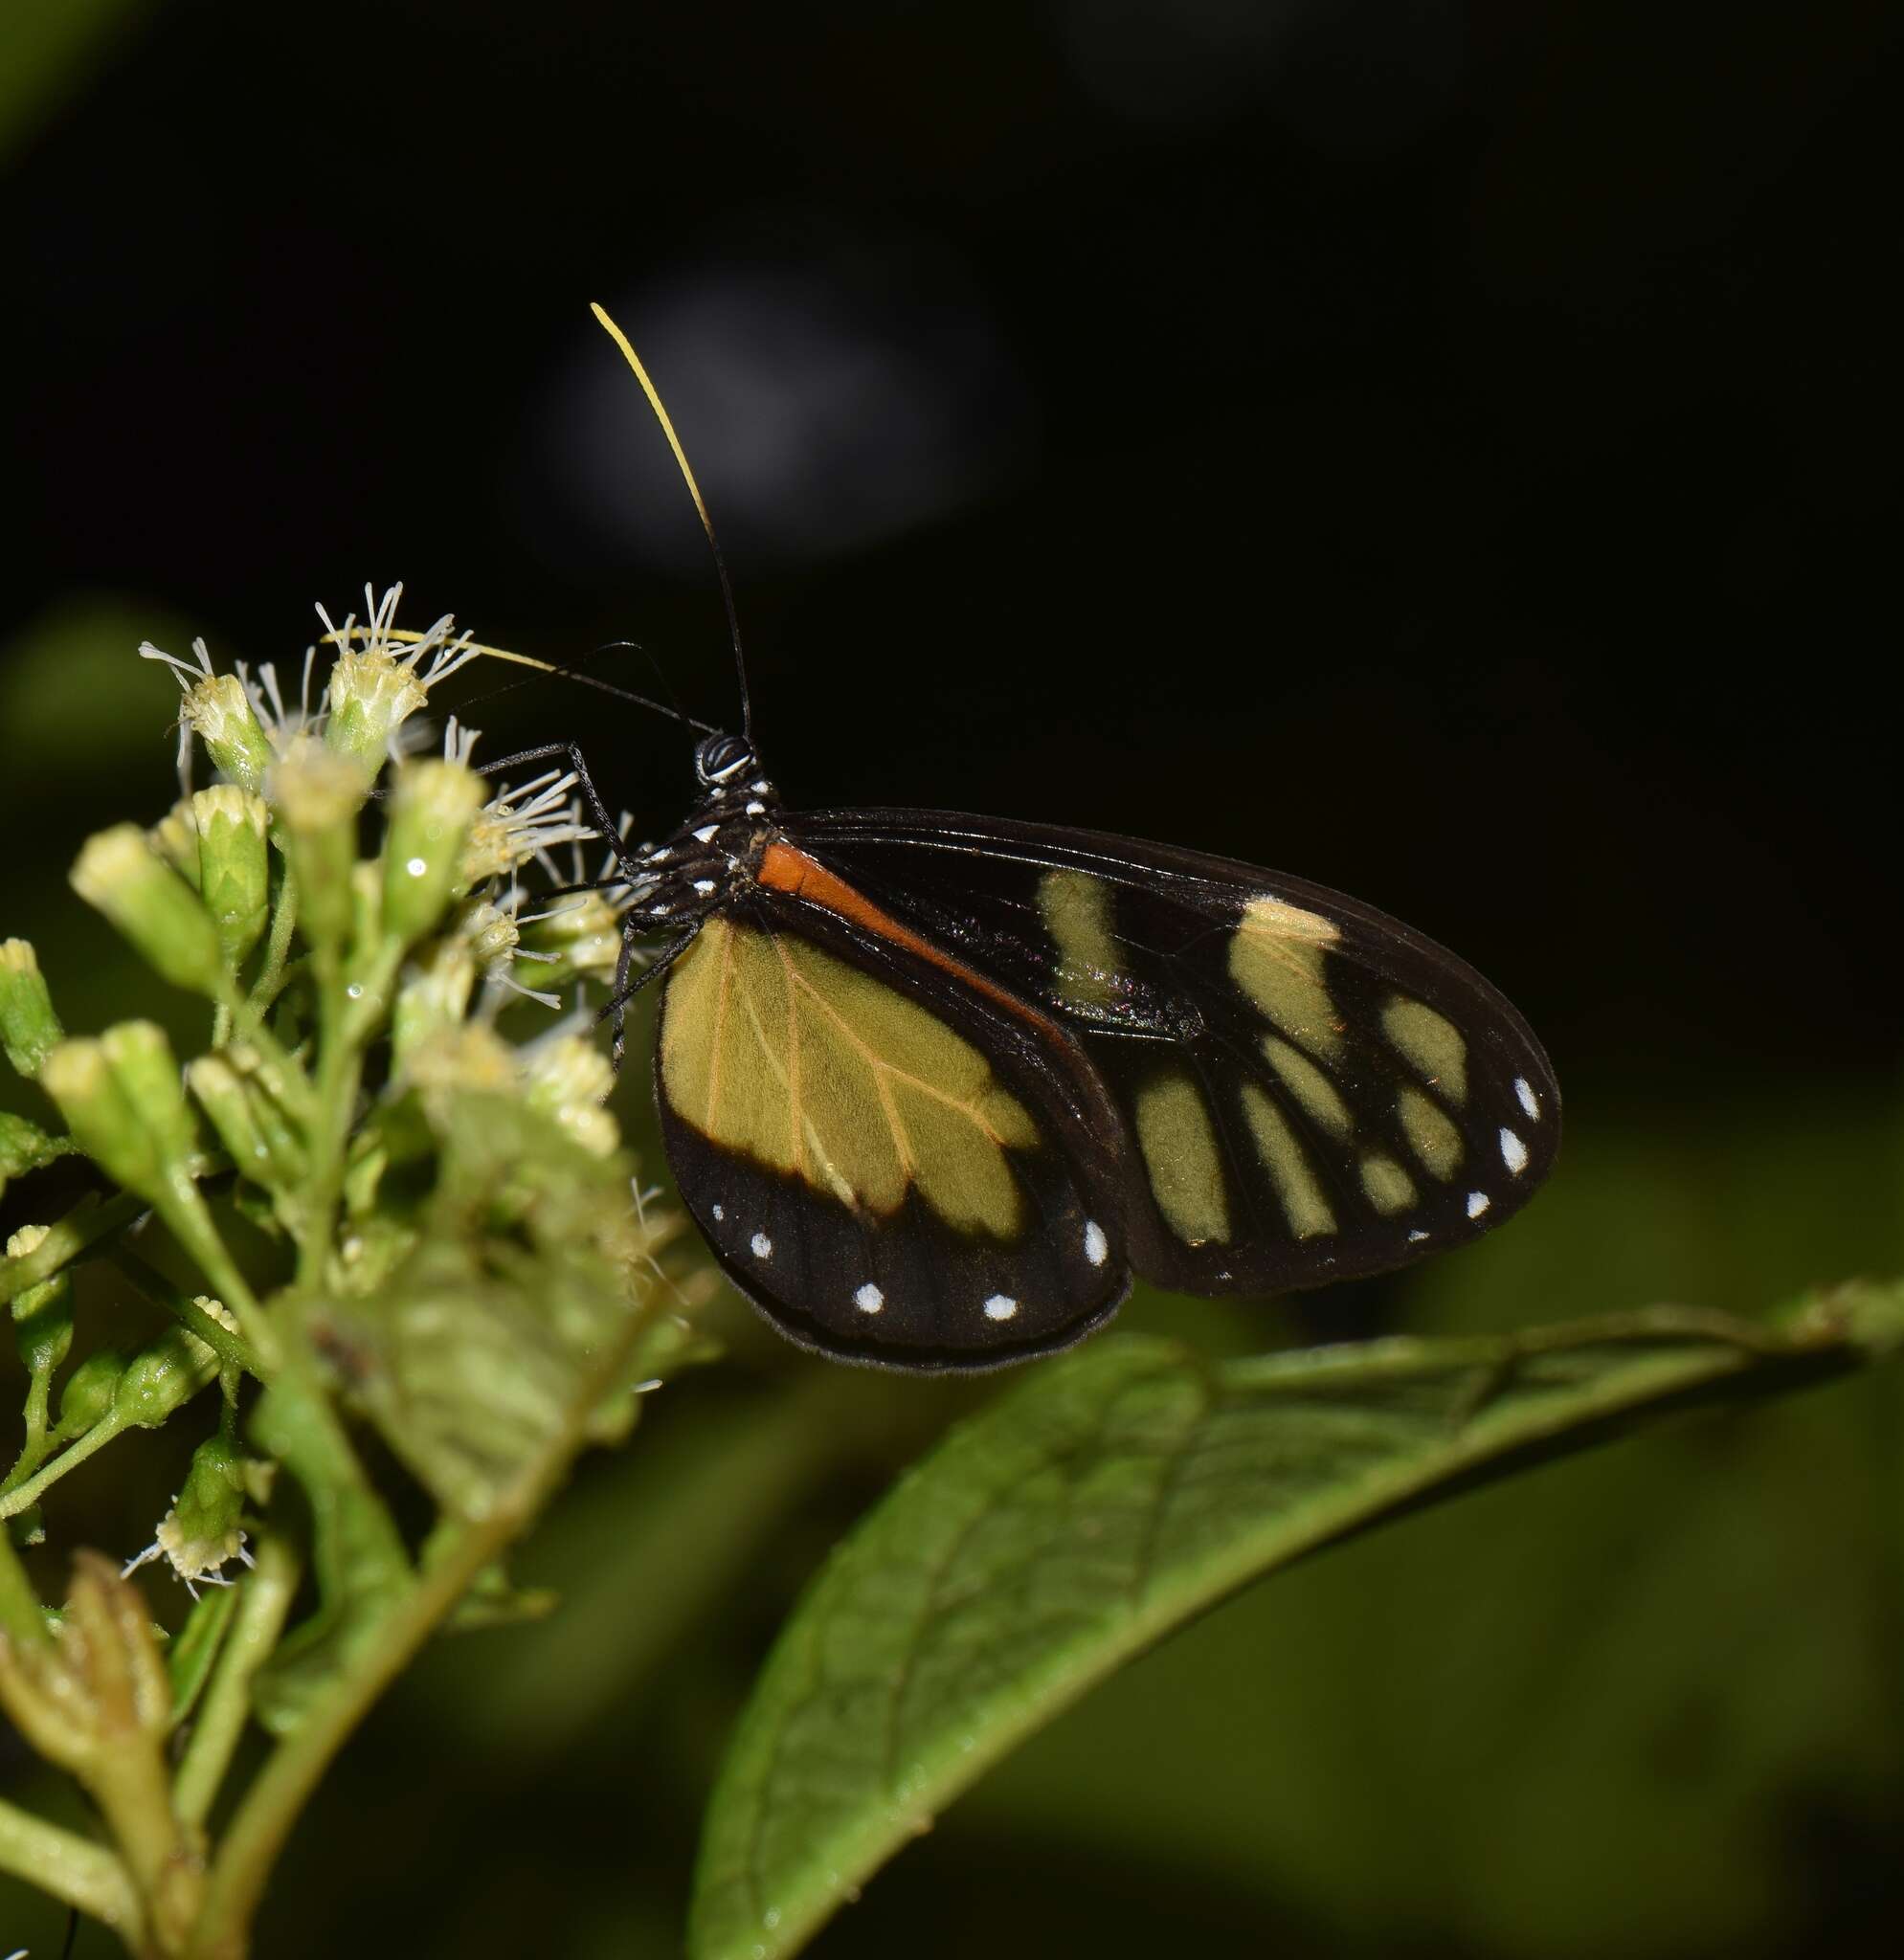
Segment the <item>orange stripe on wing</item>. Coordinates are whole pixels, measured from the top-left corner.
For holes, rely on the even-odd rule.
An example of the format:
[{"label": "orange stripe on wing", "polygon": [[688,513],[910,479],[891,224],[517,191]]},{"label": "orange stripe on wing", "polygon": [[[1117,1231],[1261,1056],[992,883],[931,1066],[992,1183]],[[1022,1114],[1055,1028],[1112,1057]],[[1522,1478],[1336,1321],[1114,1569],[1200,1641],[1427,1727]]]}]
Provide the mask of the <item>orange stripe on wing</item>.
[{"label": "orange stripe on wing", "polygon": [[977,992],[1013,1012],[1063,1045],[1065,1037],[1057,1026],[1019,997],[955,959],[930,941],[911,931],[818,861],[787,844],[776,841],[769,844],[755,875],[759,884],[818,905],[939,968]]}]

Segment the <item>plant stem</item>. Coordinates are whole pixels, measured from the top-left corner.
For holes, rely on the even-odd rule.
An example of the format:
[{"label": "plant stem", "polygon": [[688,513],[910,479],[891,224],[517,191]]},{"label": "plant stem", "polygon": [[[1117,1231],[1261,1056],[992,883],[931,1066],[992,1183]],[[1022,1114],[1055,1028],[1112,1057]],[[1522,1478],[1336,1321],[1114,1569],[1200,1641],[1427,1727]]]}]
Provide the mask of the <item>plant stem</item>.
[{"label": "plant stem", "polygon": [[343,1185],[350,1122],[360,1072],[358,1056],[346,1038],[347,1005],[341,970],[325,974],[320,987],[320,1044],[315,1094],[316,1109],[311,1130],[311,1162],[306,1182],[298,1277],[302,1287],[321,1288],[332,1241],[334,1218]]},{"label": "plant stem", "polygon": [[24,1411],[25,1438],[16,1461],[0,1485],[0,1491],[10,1490],[36,1472],[44,1460],[53,1441],[48,1419],[48,1406],[51,1370],[31,1376]]},{"label": "plant stem", "polygon": [[242,1370],[266,1383],[271,1377],[245,1338],[225,1326],[125,1245],[112,1248],[105,1256],[137,1290],[178,1319],[185,1327],[213,1349],[226,1366]]},{"label": "plant stem", "polygon": [[51,1896],[104,1924],[130,1940],[136,1936],[140,1916],[136,1899],[123,1863],[106,1849],[0,1800],[0,1870],[12,1874]]},{"label": "plant stem", "polygon": [[352,1731],[522,1521],[511,1516],[504,1529],[493,1517],[481,1527],[467,1527],[423,1581],[392,1613],[368,1659],[312,1707],[296,1732],[279,1747],[244,1796],[216,1855],[190,1960],[241,1960],[247,1949],[249,1927],[271,1869],[306,1800]]},{"label": "plant stem", "polygon": [[236,1018],[235,1033],[238,1038],[245,1038],[258,1028],[281,991],[289,975],[288,956],[297,916],[297,884],[287,862],[280,880],[277,902],[274,906],[265,956],[256,982]]},{"label": "plant stem", "polygon": [[45,1648],[52,1638],[46,1626],[42,1605],[6,1529],[0,1526],[0,1634],[28,1650]]},{"label": "plant stem", "polygon": [[146,1200],[131,1192],[121,1192],[102,1202],[90,1195],[51,1228],[43,1242],[32,1253],[0,1259],[0,1302],[11,1301],[21,1292],[53,1277],[92,1244],[129,1224],[151,1207]]},{"label": "plant stem", "polygon": [[110,1412],[59,1455],[21,1484],[0,1495],[0,1521],[17,1514],[36,1503],[45,1490],[110,1442],[128,1426],[116,1411]]},{"label": "plant stem", "polygon": [[253,1676],[274,1651],[299,1584],[302,1562],[280,1534],[270,1535],[258,1546],[256,1570],[240,1581],[236,1614],[174,1781],[173,1809],[188,1827],[204,1824],[251,1712],[250,1692]]},{"label": "plant stem", "polygon": [[622,1368],[648,1318],[638,1309],[625,1332],[602,1356],[568,1414],[558,1439],[482,1521],[455,1526],[437,1535],[435,1551],[414,1587],[393,1607],[363,1659],[310,1708],[299,1728],[279,1746],[246,1793],[224,1835],[209,1877],[188,1960],[244,1960],[252,1920],[272,1867],[303,1806],[331,1762],[369,1710],[466,1592],[472,1582],[536,1517],[586,1440],[589,1417]]}]

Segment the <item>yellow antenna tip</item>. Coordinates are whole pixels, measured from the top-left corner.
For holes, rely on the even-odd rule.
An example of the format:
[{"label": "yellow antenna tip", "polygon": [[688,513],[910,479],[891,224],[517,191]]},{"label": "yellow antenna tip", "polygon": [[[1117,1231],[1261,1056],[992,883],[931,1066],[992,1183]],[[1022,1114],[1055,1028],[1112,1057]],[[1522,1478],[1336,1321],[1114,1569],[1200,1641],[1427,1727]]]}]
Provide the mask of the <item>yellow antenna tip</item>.
[{"label": "yellow antenna tip", "polygon": [[615,342],[641,387],[665,436],[710,543],[718,550],[707,508],[683,449],[657,389],[626,335],[599,303],[591,301],[591,308],[596,320]]},{"label": "yellow antenna tip", "polygon": [[698,514],[713,556],[728,623],[740,685],[744,729],[750,735],[750,708],[737,616],[732,590],[710,515],[683,448],[657,389],[625,334],[599,302],[590,302],[594,319],[613,339],[638,382],[662,431]]}]

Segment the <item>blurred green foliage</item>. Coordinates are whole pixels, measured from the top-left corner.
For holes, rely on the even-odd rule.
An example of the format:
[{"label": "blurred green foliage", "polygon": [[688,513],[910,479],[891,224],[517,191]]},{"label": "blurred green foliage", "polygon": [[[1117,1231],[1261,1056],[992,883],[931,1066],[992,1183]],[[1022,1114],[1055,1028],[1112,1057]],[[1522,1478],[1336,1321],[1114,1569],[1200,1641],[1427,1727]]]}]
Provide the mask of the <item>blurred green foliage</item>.
[{"label": "blurred green foliage", "polygon": [[1659,1306],[1491,1334],[1351,1342],[1219,1363],[1185,1342],[1113,1333],[1026,1377],[914,1466],[836,1551],[777,1640],[741,1718],[707,1813],[690,1923],[690,1952],[713,1960],[796,1952],[858,1888],[1001,1758],[1121,1666],[1247,1584],[1315,1550],[1431,1503],[1699,1402],[1747,1403],[1904,1352],[1904,1282],[1837,1286],[1760,1321]]},{"label": "blurred green foliage", "polygon": [[69,91],[96,78],[102,52],[109,56],[113,42],[139,30],[142,16],[151,11],[151,0],[10,0],[4,24],[5,58],[0,60],[0,163],[24,145],[53,114]]}]

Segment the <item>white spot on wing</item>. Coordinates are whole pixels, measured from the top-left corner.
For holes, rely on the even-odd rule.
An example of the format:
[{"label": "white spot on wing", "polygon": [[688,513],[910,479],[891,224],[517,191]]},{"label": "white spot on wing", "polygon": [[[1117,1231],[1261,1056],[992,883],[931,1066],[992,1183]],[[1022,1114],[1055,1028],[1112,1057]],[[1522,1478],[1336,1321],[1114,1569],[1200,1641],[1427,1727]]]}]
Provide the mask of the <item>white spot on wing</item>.
[{"label": "white spot on wing", "polygon": [[1478,1218],[1490,1209],[1491,1201],[1488,1194],[1479,1191],[1469,1192],[1467,1203],[1467,1214],[1471,1219]]},{"label": "white spot on wing", "polygon": [[755,1256],[763,1259],[771,1258],[773,1247],[771,1238],[764,1232],[755,1232],[750,1241],[750,1247]]},{"label": "white spot on wing", "polygon": [[1423,1242],[1429,1237],[1429,1234],[1420,1229],[1412,1229],[1407,1235],[1409,1242]]},{"label": "white spot on wing", "polygon": [[1518,1101],[1530,1121],[1537,1122],[1541,1115],[1539,1101],[1531,1084],[1523,1078],[1516,1078],[1513,1086]]},{"label": "white spot on wing", "polygon": [[1094,1266],[1101,1266],[1108,1256],[1108,1241],[1104,1231],[1096,1221],[1087,1221],[1084,1234],[1084,1251],[1088,1261]]},{"label": "white spot on wing", "polygon": [[723,1205],[716,1204],[711,1207],[711,1217],[718,1222],[724,1219],[725,1214]]},{"label": "white spot on wing", "polygon": [[853,1297],[856,1306],[864,1313],[875,1314],[882,1310],[884,1303],[884,1296],[880,1287],[870,1282],[864,1282],[857,1289]]},{"label": "white spot on wing", "polygon": [[712,894],[716,888],[715,880],[705,879],[693,880],[693,888],[696,893],[704,896]]},{"label": "white spot on wing", "polygon": [[1018,1310],[1018,1303],[1014,1298],[996,1293],[984,1302],[984,1311],[988,1318],[997,1321],[1005,1321],[1014,1317]]},{"label": "white spot on wing", "polygon": [[1526,1146],[1516,1134],[1503,1126],[1498,1133],[1502,1157],[1511,1173],[1517,1175],[1524,1170],[1528,1162],[1528,1153]]}]

